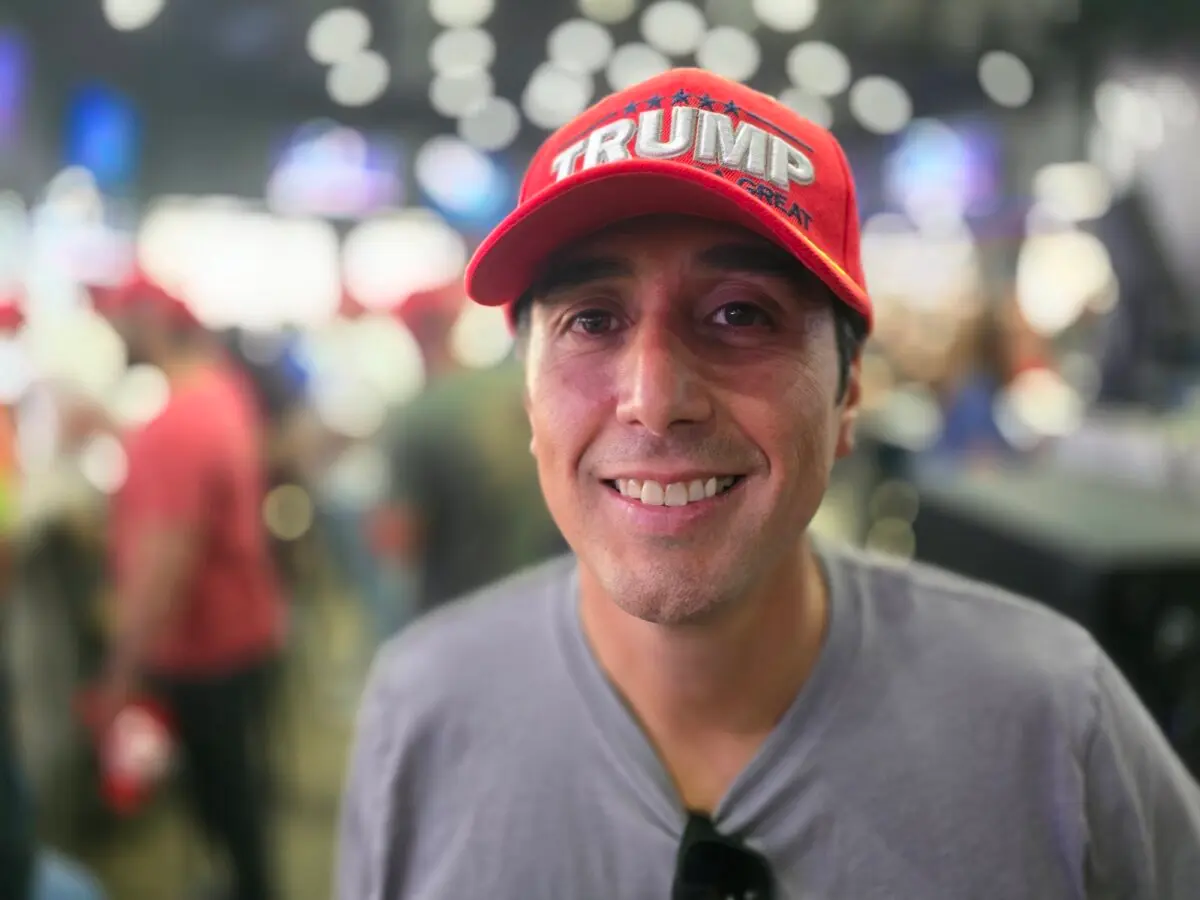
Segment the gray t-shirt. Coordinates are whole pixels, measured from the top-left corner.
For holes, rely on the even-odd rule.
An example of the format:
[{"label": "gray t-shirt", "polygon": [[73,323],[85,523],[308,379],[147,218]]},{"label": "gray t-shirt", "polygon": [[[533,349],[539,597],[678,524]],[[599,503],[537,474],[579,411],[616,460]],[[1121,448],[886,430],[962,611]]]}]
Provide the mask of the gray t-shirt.
[{"label": "gray t-shirt", "polygon": [[[767,742],[715,810],[716,825],[765,853],[775,870],[780,900],[1053,900],[1057,899],[1190,900],[1200,896],[1200,791],[1122,676],[1083,629],[1042,607],[924,566],[891,564],[849,551],[821,553],[832,591],[828,638],[814,673]],[[380,652],[363,703],[342,813],[337,891],[340,900],[663,900],[668,897],[686,814],[655,751],[591,655],[578,621],[575,561],[569,557],[517,576],[420,621]]]}]

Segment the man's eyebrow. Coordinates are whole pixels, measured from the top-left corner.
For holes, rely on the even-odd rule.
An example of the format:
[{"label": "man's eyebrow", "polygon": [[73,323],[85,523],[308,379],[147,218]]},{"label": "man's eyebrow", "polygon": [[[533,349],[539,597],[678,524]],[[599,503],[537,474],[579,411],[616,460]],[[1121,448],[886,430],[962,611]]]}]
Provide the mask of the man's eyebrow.
[{"label": "man's eyebrow", "polygon": [[728,272],[764,275],[794,279],[808,272],[804,266],[793,256],[781,248],[766,244],[726,243],[712,246],[698,254],[696,259],[703,267]]},{"label": "man's eyebrow", "polygon": [[553,263],[536,279],[531,289],[531,294],[537,298],[604,279],[629,275],[633,271],[626,262],[614,257],[576,257]]}]

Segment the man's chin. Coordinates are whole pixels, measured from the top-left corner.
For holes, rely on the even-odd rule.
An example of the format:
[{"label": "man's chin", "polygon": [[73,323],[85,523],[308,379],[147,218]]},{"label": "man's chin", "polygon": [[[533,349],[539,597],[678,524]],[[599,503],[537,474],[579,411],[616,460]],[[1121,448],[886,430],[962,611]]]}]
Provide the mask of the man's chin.
[{"label": "man's chin", "polygon": [[651,572],[625,572],[608,579],[607,592],[614,603],[629,615],[654,625],[680,628],[703,624],[716,618],[738,594],[736,588],[710,572],[678,571],[672,567],[662,566]]}]

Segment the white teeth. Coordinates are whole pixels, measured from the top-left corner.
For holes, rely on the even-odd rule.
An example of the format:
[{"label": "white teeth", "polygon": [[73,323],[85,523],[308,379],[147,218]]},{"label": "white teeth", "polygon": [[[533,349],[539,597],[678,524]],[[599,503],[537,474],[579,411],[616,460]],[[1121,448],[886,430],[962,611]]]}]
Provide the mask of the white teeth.
[{"label": "white teeth", "polygon": [[688,486],[683,483],[672,483],[667,486],[665,492],[665,505],[674,507],[683,506],[688,503]]},{"label": "white teeth", "polygon": [[639,498],[644,505],[657,506],[663,505],[665,498],[665,491],[662,485],[654,481],[648,481],[643,483]]},{"label": "white teeth", "polygon": [[618,479],[614,483],[618,491],[625,496],[637,499],[645,505],[679,507],[713,497],[731,487],[738,479],[734,476],[726,476],[720,478],[714,477],[704,480],[698,479],[688,482],[671,483],[666,485],[651,480],[643,481],[636,479]]}]

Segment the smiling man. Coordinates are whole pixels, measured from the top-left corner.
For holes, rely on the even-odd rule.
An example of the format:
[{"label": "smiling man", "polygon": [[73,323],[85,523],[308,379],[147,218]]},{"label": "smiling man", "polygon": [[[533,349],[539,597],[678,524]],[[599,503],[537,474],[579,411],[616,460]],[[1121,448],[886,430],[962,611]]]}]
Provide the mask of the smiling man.
[{"label": "smiling man", "polygon": [[890,563],[816,543],[807,533],[836,459],[852,451],[859,394],[859,352],[872,322],[862,273],[855,193],[844,154],[831,135],[761,94],[696,70],[675,70],[604,100],[547,140],[531,162],[518,207],[478,249],[467,276],[475,301],[508,307],[523,353],[532,445],[546,502],[574,553],[431,614],[380,652],[363,704],[343,809],[338,886],[340,900],[556,900],[928,898],[1185,898],[1200,881],[1200,791],[1124,680],[1086,632],[1046,609],[931,569]]}]

